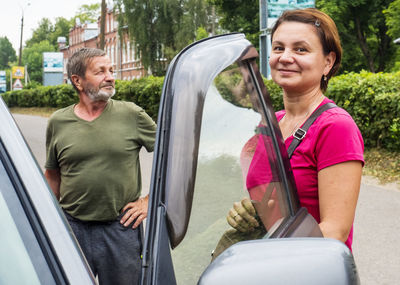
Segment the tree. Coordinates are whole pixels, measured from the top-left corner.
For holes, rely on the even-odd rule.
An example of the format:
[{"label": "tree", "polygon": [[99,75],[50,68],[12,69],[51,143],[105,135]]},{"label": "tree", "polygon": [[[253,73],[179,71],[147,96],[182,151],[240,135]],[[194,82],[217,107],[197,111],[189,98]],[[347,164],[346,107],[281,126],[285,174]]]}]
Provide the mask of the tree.
[{"label": "tree", "polygon": [[386,10],[392,0],[377,0],[373,1],[357,0],[319,0],[315,2],[317,7],[332,17],[338,28],[342,43],[343,49],[342,71],[358,71],[364,69],[375,72],[390,70],[393,64],[392,60],[395,50],[392,40],[388,33],[384,15],[382,11]]},{"label": "tree", "polygon": [[42,84],[43,78],[42,74],[43,66],[43,52],[52,52],[56,50],[52,44],[47,40],[45,40],[39,43],[35,43],[30,46],[25,48],[23,52],[22,58],[25,65],[27,65],[28,73],[31,81],[35,81]]},{"label": "tree", "polygon": [[53,29],[53,31],[50,36],[50,43],[54,46],[57,51],[58,49],[58,37],[65,37],[68,42],[69,36],[69,32],[73,25],[73,21],[72,20],[68,20],[62,17],[57,17]]},{"label": "tree", "polygon": [[383,11],[386,20],[386,24],[388,28],[387,34],[393,38],[394,39],[396,39],[400,37],[400,0],[396,0],[391,3],[387,9]]},{"label": "tree", "polygon": [[68,20],[62,17],[57,17],[54,26],[48,18],[44,18],[39,22],[39,26],[33,32],[32,36],[26,43],[26,47],[30,47],[43,41],[48,41],[52,45],[53,45],[55,50],[59,49],[58,48],[58,43],[57,41],[58,37],[65,37],[67,40],[69,36],[69,31],[72,26],[72,20]]},{"label": "tree", "polygon": [[100,3],[95,3],[97,4],[91,4],[89,5],[85,4],[79,7],[77,14],[73,17],[72,22],[73,23],[75,23],[77,18],[79,19],[81,23],[90,22],[90,23],[97,22],[98,18],[100,14],[100,7],[101,9]]},{"label": "tree", "polygon": [[199,27],[207,27],[208,23],[207,10],[210,8],[205,0],[154,0],[150,1],[146,0],[118,0],[117,5],[119,13],[119,28],[127,27],[128,32],[131,39],[137,48],[137,54],[140,54],[142,63],[146,69],[155,74],[164,74],[166,65],[165,61],[159,59],[166,59],[167,63],[184,47],[196,39],[196,32]]},{"label": "tree", "polygon": [[34,31],[33,29],[32,37],[28,40],[26,42],[26,46],[28,47],[46,40],[50,42],[50,38],[51,34],[53,31],[53,25],[49,19],[47,18],[42,18],[40,22],[39,21],[39,26]]},{"label": "tree", "polygon": [[0,69],[6,69],[10,68],[10,67],[9,63],[17,60],[16,53],[16,52],[12,46],[11,42],[9,41],[7,37],[0,37]]},{"label": "tree", "polygon": [[211,4],[215,5],[218,14],[220,18],[219,24],[220,24],[222,28],[230,32],[240,32],[245,34],[247,39],[258,49],[259,43],[259,0],[208,0]]}]

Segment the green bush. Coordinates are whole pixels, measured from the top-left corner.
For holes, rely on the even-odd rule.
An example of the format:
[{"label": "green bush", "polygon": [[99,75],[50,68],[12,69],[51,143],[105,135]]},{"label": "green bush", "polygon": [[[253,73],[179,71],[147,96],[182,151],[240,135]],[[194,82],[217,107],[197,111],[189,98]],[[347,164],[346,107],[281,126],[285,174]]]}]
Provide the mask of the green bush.
[{"label": "green bush", "polygon": [[135,79],[131,81],[126,81],[116,80],[116,92],[115,99],[133,102],[141,107],[154,119],[156,119],[158,114],[158,110],[162,89],[164,77],[158,77],[151,76],[142,78],[138,79]]},{"label": "green bush", "polygon": [[327,91],[326,95],[350,113],[360,129],[363,136],[366,147],[381,147],[390,150],[400,151],[400,73],[378,73],[376,74],[363,71],[360,73],[350,73],[332,78]]},{"label": "green bush", "polygon": [[[10,91],[2,94],[3,99],[9,107],[49,107],[62,108],[78,102],[78,96],[72,85],[66,84],[54,86],[36,86],[36,88],[32,85],[25,89],[17,91]],[[134,102],[143,108],[155,120],[157,116],[163,82],[163,77],[153,77],[149,77],[128,81],[116,80],[116,92],[115,99],[117,99]]]}]

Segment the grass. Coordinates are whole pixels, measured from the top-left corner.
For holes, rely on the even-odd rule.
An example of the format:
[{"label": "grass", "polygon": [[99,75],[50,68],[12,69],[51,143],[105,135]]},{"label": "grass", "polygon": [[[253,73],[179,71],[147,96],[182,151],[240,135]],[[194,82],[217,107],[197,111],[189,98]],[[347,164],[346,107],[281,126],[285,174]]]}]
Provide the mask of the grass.
[{"label": "grass", "polygon": [[[363,174],[377,178],[379,182],[383,184],[395,182],[400,182],[400,153],[396,152],[391,152],[386,150],[374,148],[372,149],[366,149],[364,154],[365,162],[365,166],[363,170]],[[10,109],[12,113],[15,113],[33,115],[41,116],[45,117],[49,117],[57,108],[40,108],[36,107],[30,108],[19,108],[15,107]]]},{"label": "grass", "polygon": [[46,117],[50,117],[50,116],[53,112],[57,110],[57,108],[43,107],[33,107],[27,108],[13,107],[9,110],[13,113],[22,114],[39,116]]},{"label": "grass", "polygon": [[365,160],[365,166],[363,172],[364,175],[372,176],[375,177],[383,184],[395,182],[400,182],[400,152],[391,152],[386,150],[373,148],[375,149],[371,149],[365,150],[364,156]]}]

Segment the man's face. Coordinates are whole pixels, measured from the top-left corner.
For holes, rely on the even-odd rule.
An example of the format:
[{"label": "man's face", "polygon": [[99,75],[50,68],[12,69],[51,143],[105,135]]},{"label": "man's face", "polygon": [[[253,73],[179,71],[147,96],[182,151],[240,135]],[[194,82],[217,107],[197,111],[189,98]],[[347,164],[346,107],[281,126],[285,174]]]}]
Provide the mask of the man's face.
[{"label": "man's face", "polygon": [[85,76],[82,80],[82,84],[83,92],[93,101],[108,101],[115,93],[115,80],[113,74],[113,68],[111,62],[107,56],[102,56],[98,57],[94,57],[90,62],[86,70]]}]

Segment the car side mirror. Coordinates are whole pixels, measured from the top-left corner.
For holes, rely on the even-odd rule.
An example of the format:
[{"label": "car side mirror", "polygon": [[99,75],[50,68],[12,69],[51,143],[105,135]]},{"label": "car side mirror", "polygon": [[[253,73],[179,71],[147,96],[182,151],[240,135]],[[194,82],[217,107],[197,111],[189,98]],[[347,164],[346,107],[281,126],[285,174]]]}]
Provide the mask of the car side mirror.
[{"label": "car side mirror", "polygon": [[360,283],[353,255],[345,244],[337,240],[322,238],[283,238],[279,239],[268,239],[240,242],[227,249],[208,266],[202,275],[198,284],[298,284],[358,284]]}]

